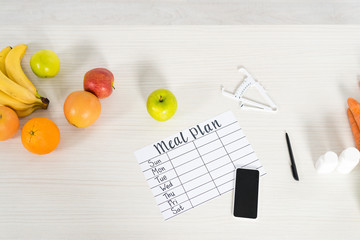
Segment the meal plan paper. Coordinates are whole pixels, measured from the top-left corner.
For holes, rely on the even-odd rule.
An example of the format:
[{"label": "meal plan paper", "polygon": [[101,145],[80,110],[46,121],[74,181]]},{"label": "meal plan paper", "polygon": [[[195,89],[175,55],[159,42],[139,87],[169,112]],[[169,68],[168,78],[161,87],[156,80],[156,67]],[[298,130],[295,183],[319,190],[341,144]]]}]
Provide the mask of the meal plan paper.
[{"label": "meal plan paper", "polygon": [[260,176],[267,174],[266,173],[249,142],[243,133],[239,124],[231,111],[222,114],[197,125],[184,130],[174,135],[154,143],[135,152],[136,157],[165,220],[169,219],[232,190],[234,186],[235,168],[259,169]]}]

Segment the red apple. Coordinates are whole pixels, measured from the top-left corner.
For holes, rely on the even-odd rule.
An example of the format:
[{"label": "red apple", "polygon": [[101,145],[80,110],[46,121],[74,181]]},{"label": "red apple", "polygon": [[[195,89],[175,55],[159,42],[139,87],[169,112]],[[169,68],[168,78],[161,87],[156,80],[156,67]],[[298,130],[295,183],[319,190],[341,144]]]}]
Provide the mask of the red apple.
[{"label": "red apple", "polygon": [[114,81],[114,77],[112,73],[108,70],[104,68],[96,68],[87,72],[84,77],[84,90],[92,93],[101,99],[110,96],[113,90]]}]

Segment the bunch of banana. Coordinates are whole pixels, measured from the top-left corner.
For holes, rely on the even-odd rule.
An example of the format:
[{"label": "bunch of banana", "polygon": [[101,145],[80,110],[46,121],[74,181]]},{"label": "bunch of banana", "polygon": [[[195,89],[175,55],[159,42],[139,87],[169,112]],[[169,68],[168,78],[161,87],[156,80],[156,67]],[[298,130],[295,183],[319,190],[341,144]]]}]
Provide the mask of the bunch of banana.
[{"label": "bunch of banana", "polygon": [[23,71],[21,65],[21,60],[25,53],[27,46],[22,44],[14,47],[15,48],[8,47],[4,48],[0,53],[0,105],[7,106],[11,108],[16,112],[19,117],[24,117],[29,115],[35,110],[40,108],[47,109],[49,102],[47,98],[42,97],[38,94],[37,90],[31,81],[27,77]]}]

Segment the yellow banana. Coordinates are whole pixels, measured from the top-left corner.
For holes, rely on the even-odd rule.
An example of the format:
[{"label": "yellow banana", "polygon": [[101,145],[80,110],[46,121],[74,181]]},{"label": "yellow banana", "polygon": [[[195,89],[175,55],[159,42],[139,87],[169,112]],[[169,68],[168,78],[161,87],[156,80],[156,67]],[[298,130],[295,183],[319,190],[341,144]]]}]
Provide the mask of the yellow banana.
[{"label": "yellow banana", "polygon": [[33,105],[33,106],[27,109],[23,110],[15,110],[16,114],[17,112],[18,117],[25,117],[29,115],[37,109],[39,109],[42,107],[38,105]]},{"label": "yellow banana", "polygon": [[22,69],[20,63],[23,56],[26,50],[26,45],[16,45],[16,51],[10,54],[14,49],[7,47],[0,51],[0,105],[7,106],[11,108],[16,112],[19,117],[23,117],[27,116],[37,109],[41,108],[45,109],[48,107],[49,101],[48,99],[42,97],[38,94],[36,89],[29,79],[27,78]]},{"label": "yellow banana", "polygon": [[15,99],[11,97],[5,93],[1,91],[0,92],[0,105],[8,106],[14,110],[25,110],[30,108],[34,106],[35,105],[37,105],[42,108],[46,109],[47,107],[47,105],[43,103],[41,103],[41,104],[37,102],[32,104],[26,104]]},{"label": "yellow banana", "polygon": [[9,46],[5,48],[0,52],[0,71],[1,71],[6,75],[7,75],[5,67],[5,61],[6,57],[12,48],[12,47]]},{"label": "yellow banana", "polygon": [[19,85],[10,79],[3,73],[0,70],[0,90],[2,91],[11,97],[17,100],[27,104],[39,103],[39,104],[43,103],[47,104],[49,103],[48,99],[44,98],[38,98],[31,92],[27,89]]},{"label": "yellow banana", "polygon": [[14,46],[11,51],[8,54],[5,60],[5,64],[6,72],[9,78],[28,90],[33,93],[36,97],[40,98],[40,96],[37,91],[37,90],[33,84],[25,74],[21,66],[21,61],[26,51],[27,45],[23,44],[22,44]]}]

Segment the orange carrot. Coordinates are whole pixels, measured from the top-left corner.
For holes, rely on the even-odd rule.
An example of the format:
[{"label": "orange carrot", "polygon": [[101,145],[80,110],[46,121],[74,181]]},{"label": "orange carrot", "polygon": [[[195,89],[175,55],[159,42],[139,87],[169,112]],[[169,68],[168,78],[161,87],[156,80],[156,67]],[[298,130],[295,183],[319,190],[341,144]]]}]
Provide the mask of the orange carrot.
[{"label": "orange carrot", "polygon": [[348,98],[347,102],[351,113],[351,115],[350,116],[348,112],[349,121],[352,121],[352,123],[350,122],[353,133],[355,140],[356,146],[357,146],[359,150],[360,144],[359,145],[360,139],[360,132],[359,128],[360,124],[360,105],[356,100],[352,98]]},{"label": "orange carrot", "polygon": [[352,98],[348,98],[348,104],[350,109],[354,116],[356,115],[360,115],[360,104],[356,100]]},{"label": "orange carrot", "polygon": [[347,102],[350,109],[352,113],[357,125],[360,126],[360,105],[356,100],[352,98],[348,98]]},{"label": "orange carrot", "polygon": [[354,116],[350,109],[348,107],[347,112],[347,114],[351,128],[354,138],[356,146],[360,151],[360,131],[358,125],[355,120]]}]

